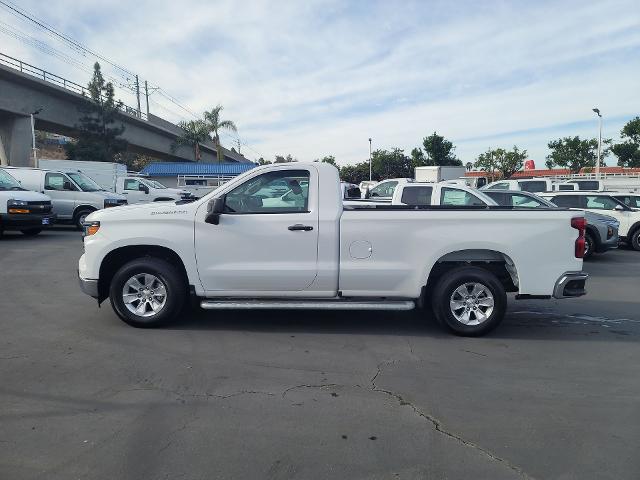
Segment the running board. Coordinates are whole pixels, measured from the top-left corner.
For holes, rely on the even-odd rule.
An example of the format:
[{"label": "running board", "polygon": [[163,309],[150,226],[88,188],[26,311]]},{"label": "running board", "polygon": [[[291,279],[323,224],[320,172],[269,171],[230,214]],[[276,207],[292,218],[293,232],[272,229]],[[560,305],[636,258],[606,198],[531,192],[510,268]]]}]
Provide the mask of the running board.
[{"label": "running board", "polygon": [[415,302],[410,300],[408,301],[357,301],[337,300],[333,301],[267,300],[203,300],[200,305],[204,309],[227,309],[231,310],[240,309],[294,309],[317,310],[368,310],[405,311],[415,309]]}]

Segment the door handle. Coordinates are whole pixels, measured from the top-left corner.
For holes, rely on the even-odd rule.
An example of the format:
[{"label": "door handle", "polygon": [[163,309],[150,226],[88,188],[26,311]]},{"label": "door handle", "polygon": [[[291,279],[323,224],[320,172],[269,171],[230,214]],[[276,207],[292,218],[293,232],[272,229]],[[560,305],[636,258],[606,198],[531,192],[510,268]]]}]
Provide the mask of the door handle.
[{"label": "door handle", "polygon": [[312,228],[314,227],[301,224],[296,224],[288,227],[288,230],[292,231],[296,231],[300,230],[305,231],[310,231],[314,229]]}]

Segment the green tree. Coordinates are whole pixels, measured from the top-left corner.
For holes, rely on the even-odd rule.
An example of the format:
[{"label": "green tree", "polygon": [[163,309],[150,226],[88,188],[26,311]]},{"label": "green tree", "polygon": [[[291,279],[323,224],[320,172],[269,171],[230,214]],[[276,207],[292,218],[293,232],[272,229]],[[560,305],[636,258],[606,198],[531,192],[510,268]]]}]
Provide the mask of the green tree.
[{"label": "green tree", "polygon": [[[555,140],[548,143],[548,148],[552,151],[546,158],[546,165],[551,168],[558,166],[563,168],[567,168],[573,173],[578,173],[582,168],[595,167],[597,157],[598,143],[598,139],[582,139],[578,136],[573,137],[566,137]],[[605,147],[601,153],[601,166],[604,165],[603,159],[608,155],[608,151]],[[604,140],[603,145],[610,143],[610,140]]]},{"label": "green tree", "polygon": [[258,165],[265,165],[270,164],[273,162],[264,159],[263,157],[260,157],[257,162]]},{"label": "green tree", "polygon": [[424,165],[451,166],[461,166],[462,162],[454,155],[455,146],[443,137],[434,132],[433,134],[423,139],[423,147],[427,157],[425,161]]},{"label": "green tree", "polygon": [[[407,157],[402,149],[394,148],[391,150],[377,150],[372,153],[372,178],[378,181],[389,178],[409,178],[414,176],[414,167],[411,158]],[[368,161],[367,166],[368,169]]]},{"label": "green tree", "polygon": [[334,156],[330,155],[326,156],[324,156],[324,157],[320,159],[316,159],[315,162],[329,163],[330,164],[336,167],[338,167]]},{"label": "green tree", "polygon": [[66,158],[79,160],[112,162],[119,153],[126,151],[128,145],[126,141],[120,137],[126,128],[121,124],[116,124],[122,103],[115,100],[114,89],[111,82],[105,82],[100,65],[96,61],[93,76],[87,87],[88,93],[87,101],[78,108],[81,113],[80,123],[75,126],[77,132],[77,141],[65,144]]},{"label": "green tree", "polygon": [[520,150],[516,145],[509,151],[502,148],[490,149],[478,156],[474,165],[477,169],[487,172],[493,179],[495,172],[498,172],[500,177],[507,179],[523,167],[523,163],[527,156],[527,150]]},{"label": "green tree", "polygon": [[358,184],[363,181],[369,180],[369,163],[368,161],[362,162],[352,165],[345,165],[340,168],[340,177],[343,181],[351,183]]},{"label": "green tree", "polygon": [[203,113],[204,120],[207,126],[208,130],[213,136],[212,138],[216,146],[217,156],[218,162],[224,162],[224,155],[222,149],[219,135],[221,131],[226,130],[234,132],[237,132],[237,128],[234,122],[230,120],[222,120],[221,115],[223,108],[223,106],[219,104],[211,110]]},{"label": "green tree", "polygon": [[421,148],[416,147],[412,149],[411,154],[411,158],[412,164],[414,168],[418,166],[423,166],[427,165],[427,160],[425,157],[424,153]]},{"label": "green tree", "polygon": [[611,149],[618,159],[618,165],[625,167],[640,167],[640,117],[635,117],[626,124],[621,131],[621,136],[624,140],[624,142],[613,145]]},{"label": "green tree", "polygon": [[182,121],[177,125],[182,129],[183,133],[175,140],[175,144],[171,146],[174,151],[176,145],[187,145],[193,149],[194,159],[196,162],[200,160],[200,144],[204,142],[207,139],[210,132],[209,127],[203,120],[192,120],[188,121]]}]

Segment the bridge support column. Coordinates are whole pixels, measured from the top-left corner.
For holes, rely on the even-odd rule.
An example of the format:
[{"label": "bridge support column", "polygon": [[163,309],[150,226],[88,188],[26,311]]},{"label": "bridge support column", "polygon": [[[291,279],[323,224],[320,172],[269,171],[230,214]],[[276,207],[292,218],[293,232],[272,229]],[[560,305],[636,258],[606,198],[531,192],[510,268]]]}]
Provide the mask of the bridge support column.
[{"label": "bridge support column", "polygon": [[32,141],[30,117],[26,116],[8,116],[0,116],[0,164],[4,165],[19,166],[33,166],[32,153]]}]

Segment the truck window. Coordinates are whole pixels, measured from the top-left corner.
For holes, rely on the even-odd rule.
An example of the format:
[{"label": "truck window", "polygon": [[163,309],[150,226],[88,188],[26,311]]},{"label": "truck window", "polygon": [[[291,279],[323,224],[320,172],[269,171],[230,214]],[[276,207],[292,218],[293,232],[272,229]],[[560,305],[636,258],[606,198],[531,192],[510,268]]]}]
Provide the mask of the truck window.
[{"label": "truck window", "polygon": [[405,186],[403,190],[401,199],[401,203],[408,205],[431,205],[432,187],[428,186]]},{"label": "truck window", "polygon": [[519,182],[521,190],[533,193],[540,192],[545,192],[547,189],[547,182],[543,181],[521,181]]},{"label": "truck window", "polygon": [[124,190],[129,190],[138,191],[139,189],[140,182],[136,179],[125,179],[124,184]]},{"label": "truck window", "polygon": [[511,205],[517,207],[535,208],[546,207],[543,203],[532,198],[528,196],[520,194],[510,194],[511,200]]},{"label": "truck window", "polygon": [[296,213],[308,211],[309,178],[309,170],[286,170],[270,172],[254,177],[232,190],[226,195],[225,212],[230,213],[256,214],[263,213]]},{"label": "truck window", "polygon": [[501,183],[497,183],[487,188],[489,190],[509,190],[509,184],[505,182],[499,182]]},{"label": "truck window", "polygon": [[557,190],[560,191],[571,191],[575,190],[575,186],[573,185],[564,184],[560,184],[557,186]]},{"label": "truck window", "polygon": [[615,198],[631,208],[640,208],[640,196],[630,196],[626,195],[628,196],[616,196]]},{"label": "truck window", "polygon": [[383,182],[370,189],[370,197],[379,197],[388,198],[392,197],[395,189],[398,184],[398,181],[391,181],[387,182]]},{"label": "truck window", "polygon": [[59,173],[46,173],[45,178],[45,190],[54,190],[61,191],[65,190],[64,185],[65,182],[68,182],[70,188],[66,190],[75,190],[71,182],[68,177],[63,174]]},{"label": "truck window", "polygon": [[461,206],[485,206],[484,202],[474,195],[468,192],[462,190],[451,188],[444,187],[441,192],[441,198],[440,205]]},{"label": "truck window", "polygon": [[574,195],[564,195],[562,196],[556,196],[551,199],[551,202],[555,204],[556,206],[566,208],[582,208],[582,202],[580,196]]},{"label": "truck window", "polygon": [[586,208],[595,209],[609,210],[613,210],[618,204],[616,200],[610,197],[606,196],[590,196],[586,196]]},{"label": "truck window", "polygon": [[575,180],[569,182],[578,184],[578,189],[581,190],[598,190],[600,186],[598,181],[588,180]]}]

